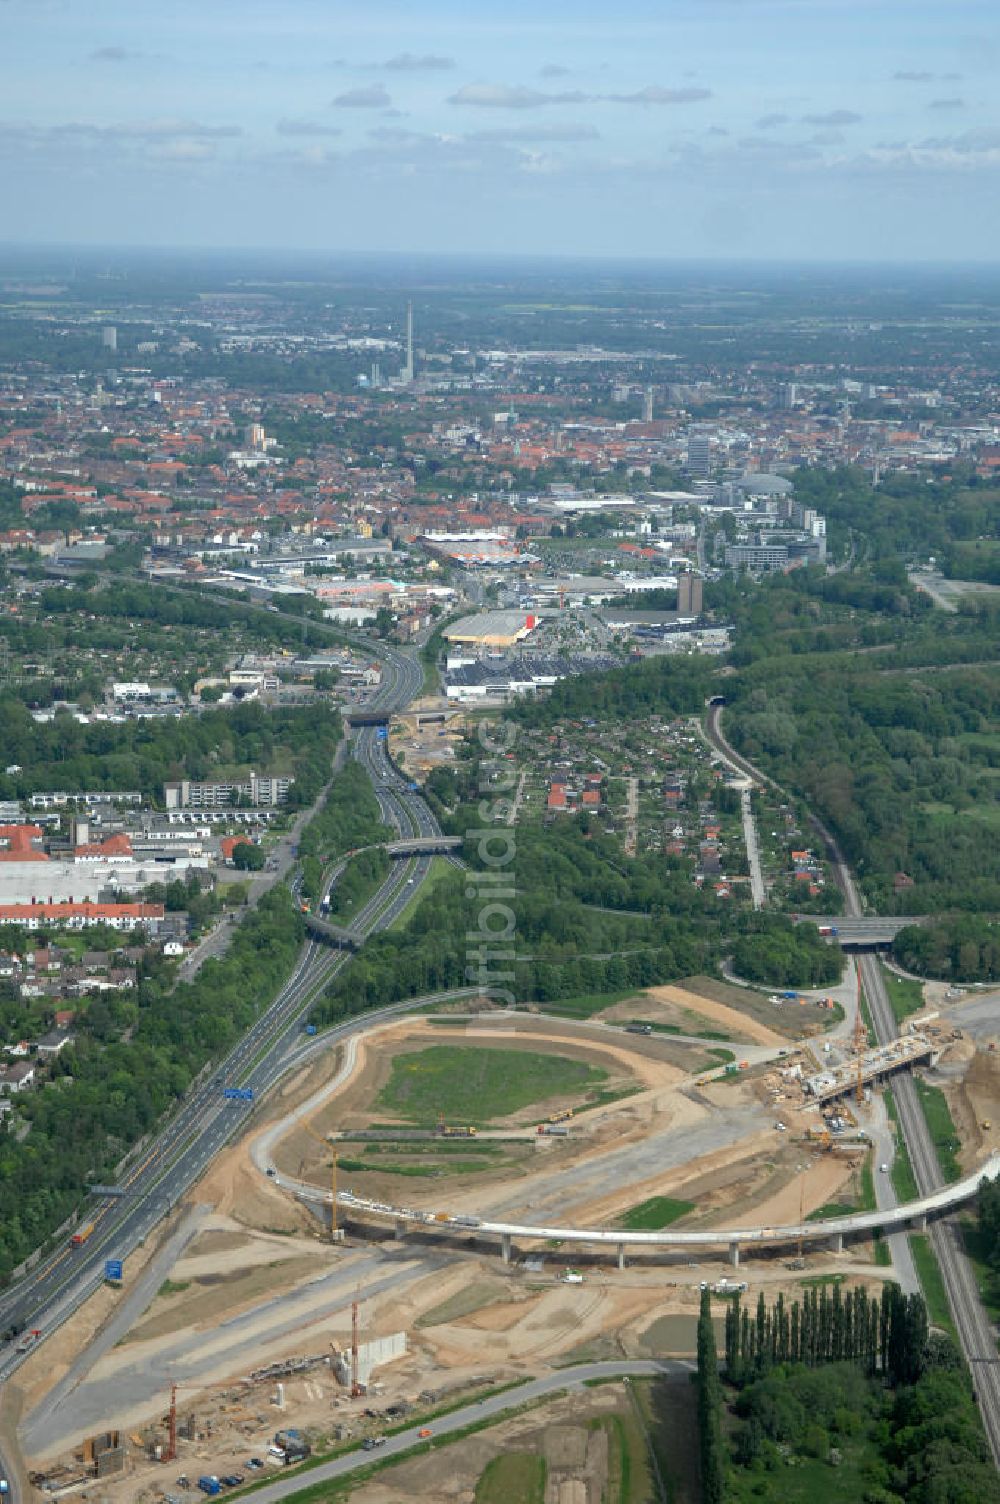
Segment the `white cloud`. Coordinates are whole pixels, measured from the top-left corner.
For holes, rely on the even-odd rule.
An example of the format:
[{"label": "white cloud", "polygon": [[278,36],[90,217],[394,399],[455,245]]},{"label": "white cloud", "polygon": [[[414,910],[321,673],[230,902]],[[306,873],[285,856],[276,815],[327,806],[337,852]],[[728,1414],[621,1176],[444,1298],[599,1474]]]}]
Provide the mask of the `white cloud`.
[{"label": "white cloud", "polygon": [[90,53],[89,57],[90,61],[105,62],[124,62],[144,59],[150,55],[139,51],[131,50],[120,46],[108,45],[97,49]]},{"label": "white cloud", "polygon": [[392,100],[383,85],[375,84],[368,86],[361,86],[347,91],[335,97],[332,102],[333,106],[344,108],[385,108],[391,106]]},{"label": "white cloud", "polygon": [[547,93],[527,87],[485,83],[466,85],[450,96],[448,102],[454,105],[502,109],[533,109],[553,104],[585,102],[589,97],[578,91],[559,93]]},{"label": "white cloud", "polygon": [[450,70],[455,67],[455,60],[448,56],[432,54],[419,55],[404,51],[387,60],[383,66],[388,70],[405,72]]},{"label": "white cloud", "polygon": [[650,85],[635,92],[624,94],[612,94],[601,96],[607,101],[616,103],[644,105],[667,105],[691,103],[704,101],[713,97],[710,89],[698,87],[687,87],[672,89],[656,85]]},{"label": "white cloud", "polygon": [[845,109],[836,109],[823,113],[806,115],[802,117],[803,123],[823,127],[840,127],[860,123],[863,117],[859,114],[853,111]]},{"label": "white cloud", "polygon": [[759,118],[755,123],[757,129],[765,130],[788,124],[791,118],[785,114],[775,112],[767,114]]},{"label": "white cloud", "polygon": [[956,97],[952,98],[941,98],[930,101],[928,108],[937,111],[950,111],[961,110],[966,107],[965,100],[961,98]]}]

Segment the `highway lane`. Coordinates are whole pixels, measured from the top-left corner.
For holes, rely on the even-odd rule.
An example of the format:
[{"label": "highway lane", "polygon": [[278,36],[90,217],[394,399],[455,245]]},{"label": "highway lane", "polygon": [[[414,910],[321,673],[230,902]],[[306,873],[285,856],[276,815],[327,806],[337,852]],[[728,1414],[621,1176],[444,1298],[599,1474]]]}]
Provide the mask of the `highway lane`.
[{"label": "highway lane", "polygon": [[574,1390],[596,1380],[664,1377],[687,1383],[696,1364],[685,1360],[592,1362],[567,1368],[471,1403],[427,1423],[426,1427],[418,1423],[387,1438],[383,1446],[372,1452],[356,1450],[334,1460],[281,1478],[249,1495],[258,1504],[274,1504],[312,1486],[343,1478],[360,1469],[402,1454],[426,1441],[419,1431],[430,1428],[433,1439],[451,1435],[472,1424],[477,1424],[566,1390]]},{"label": "highway lane", "polygon": [[[927,1232],[939,1265],[963,1353],[973,1373],[979,1405],[995,1464],[1000,1468],[1000,1368],[995,1331],[983,1307],[975,1278],[963,1248],[959,1229],[952,1220],[932,1223]],[[918,1189],[926,1196],[942,1186],[941,1170],[911,1074],[902,1073],[893,1080],[893,1095],[899,1118],[900,1128],[909,1153]],[[879,961],[872,954],[863,954],[860,962],[861,978],[879,1044],[887,1042],[898,1033]],[[864,910],[854,878],[836,838],[821,820],[812,815],[813,826],[823,838],[832,857],[837,882],[843,894],[848,919],[861,919]],[[778,785],[738,754],[727,742],[721,730],[721,705],[712,705],[707,720],[708,736],[723,755],[743,772],[781,792]]]},{"label": "highway lane", "polygon": [[[240,1084],[261,1095],[283,1071],[285,1058],[300,1042],[300,1021],[313,998],[350,959],[308,939],[303,946],[294,972],[275,1000],[222,1062],[206,1073],[121,1180],[126,1196],[96,1204],[82,1219],[93,1221],[96,1229],[82,1249],[72,1250],[65,1243],[0,1298],[0,1326],[38,1327],[46,1337],[99,1281],[105,1257],[124,1257],[141,1242],[245,1121],[247,1106],[223,1101],[222,1086]],[[430,866],[427,857],[396,863],[390,876],[354,921],[367,934],[387,927],[409,902]],[[401,708],[423,680],[419,668],[393,650],[387,653],[383,682],[375,699],[388,710]],[[433,833],[433,816],[386,763],[385,772],[398,785],[393,794],[403,834]],[[0,1381],[9,1378],[23,1359],[12,1343],[0,1352]],[[355,753],[364,766],[372,766],[374,731],[365,731],[356,740]]]}]

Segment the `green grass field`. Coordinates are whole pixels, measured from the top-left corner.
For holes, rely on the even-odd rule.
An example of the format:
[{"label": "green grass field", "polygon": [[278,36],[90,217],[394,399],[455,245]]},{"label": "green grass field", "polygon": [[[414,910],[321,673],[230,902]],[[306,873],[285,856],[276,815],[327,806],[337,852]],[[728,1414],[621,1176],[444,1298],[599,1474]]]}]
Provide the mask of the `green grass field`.
[{"label": "green grass field", "polygon": [[925,1234],[914,1234],[909,1240],[915,1266],[926,1302],[930,1322],[948,1331],[954,1336],[955,1332],[941,1271],[929,1239]]},{"label": "green grass field", "polygon": [[923,987],[921,983],[896,976],[893,972],[883,967],[883,976],[887,993],[897,1023],[901,1023],[909,1016],[919,1011],[923,1006]]},{"label": "green grass field", "polygon": [[434,890],[453,869],[450,864],[444,857],[434,856],[425,879],[419,886],[415,884],[412,898],[390,923],[388,930],[396,930],[404,927],[412,917],[418,904]]},{"label": "green grass field", "polygon": [[657,1196],[648,1199],[631,1207],[619,1220],[619,1225],[625,1230],[643,1230],[654,1231],[662,1229],[694,1210],[694,1203],[670,1197]]},{"label": "green grass field", "polygon": [[944,1093],[938,1088],[929,1085],[919,1077],[915,1077],[917,1092],[938,1158],[942,1173],[946,1181],[952,1182],[961,1178],[961,1169],[957,1157],[960,1141]]},{"label": "green grass field", "polygon": [[438,1045],[394,1058],[390,1079],[378,1097],[378,1106],[427,1127],[437,1122],[440,1113],[452,1124],[482,1125],[530,1106],[565,1097],[586,1098],[608,1080],[606,1071],[554,1055],[507,1049],[487,1049],[454,1045]]},{"label": "green grass field", "polygon": [[841,1202],[836,1201],[827,1203],[807,1214],[806,1221],[818,1221],[830,1218],[846,1216],[855,1213],[858,1209],[855,1203]]},{"label": "green grass field", "polygon": [[475,1489],[475,1504],[544,1504],[547,1467],[543,1458],[535,1453],[511,1452],[493,1458],[480,1476]]},{"label": "green grass field", "polygon": [[961,1218],[960,1226],[965,1249],[974,1271],[984,1305],[992,1320],[1000,1321],[1000,1281],[989,1263],[987,1243],[980,1230],[977,1218],[966,1216]]}]

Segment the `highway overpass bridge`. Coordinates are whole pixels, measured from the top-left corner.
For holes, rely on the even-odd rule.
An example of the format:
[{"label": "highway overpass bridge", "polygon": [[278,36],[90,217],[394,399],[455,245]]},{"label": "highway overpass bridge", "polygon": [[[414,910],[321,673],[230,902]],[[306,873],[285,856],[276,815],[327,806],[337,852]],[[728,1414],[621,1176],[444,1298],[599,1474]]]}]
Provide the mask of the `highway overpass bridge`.
[{"label": "highway overpass bridge", "polygon": [[364,937],[359,931],[335,925],[313,913],[308,913],[303,916],[307,931],[318,939],[342,949],[359,950],[364,942]]},{"label": "highway overpass bridge", "polygon": [[430,854],[446,854],[461,850],[463,846],[463,838],[437,834],[429,836],[409,838],[387,843],[385,848],[389,856],[396,858]]},{"label": "highway overpass bridge", "polygon": [[375,708],[350,712],[346,717],[347,725],[355,728],[388,726],[390,719],[390,712],[386,710],[379,710]]},{"label": "highway overpass bridge", "polygon": [[908,926],[925,923],[925,916],[900,916],[892,917],[876,916],[856,918],[844,916],[823,916],[799,913],[796,917],[797,922],[815,924],[822,930],[836,932],[833,936],[843,948],[856,950],[889,948],[900,930]]},{"label": "highway overpass bridge", "polygon": [[[397,1238],[411,1231],[480,1240],[499,1239],[501,1260],[511,1262],[516,1244],[545,1242],[560,1245],[583,1245],[615,1252],[619,1267],[624,1267],[627,1249],[685,1252],[726,1249],[731,1264],[738,1267],[743,1250],[797,1248],[800,1243],[826,1241],[837,1252],[842,1252],[845,1238],[868,1238],[878,1233],[901,1228],[923,1232],[930,1218],[946,1214],[976,1197],[982,1179],[1000,1174],[1000,1154],[995,1154],[975,1172],[939,1191],[900,1206],[789,1225],[685,1230],[670,1228],[651,1232],[616,1229],[520,1224],[392,1206],[352,1195],[349,1191],[337,1192],[338,1219],[392,1221]],[[272,1182],[294,1194],[299,1200],[318,1205],[330,1205],[331,1192],[284,1175],[269,1166]]]}]

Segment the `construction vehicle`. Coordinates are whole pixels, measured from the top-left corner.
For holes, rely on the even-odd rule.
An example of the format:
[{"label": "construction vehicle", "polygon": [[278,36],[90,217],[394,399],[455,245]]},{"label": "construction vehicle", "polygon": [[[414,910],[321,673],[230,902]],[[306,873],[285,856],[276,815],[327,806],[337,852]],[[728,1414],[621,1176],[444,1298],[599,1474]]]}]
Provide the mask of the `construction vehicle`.
[{"label": "construction vehicle", "polygon": [[548,1122],[553,1124],[565,1121],[573,1117],[574,1113],[574,1108],[565,1108],[550,1115]]},{"label": "construction vehicle", "polygon": [[991,1130],[992,1126],[992,1122],[988,1119],[984,1119],[981,1123],[981,1128],[986,1131]]},{"label": "construction vehicle", "polygon": [[473,1137],[477,1136],[477,1131],[476,1127],[469,1125],[444,1125],[439,1130],[442,1135],[447,1138],[460,1138]]},{"label": "construction vehicle", "polygon": [[197,1488],[207,1495],[212,1496],[218,1495],[221,1491],[221,1481],[216,1475],[204,1475],[198,1478]]},{"label": "construction vehicle", "polygon": [[652,1024],[636,1021],[626,1025],[625,1032],[647,1036],[652,1035]]},{"label": "construction vehicle", "polygon": [[76,1231],[70,1238],[70,1246],[74,1248],[80,1247],[88,1240],[95,1230],[95,1223],[88,1223]]}]

